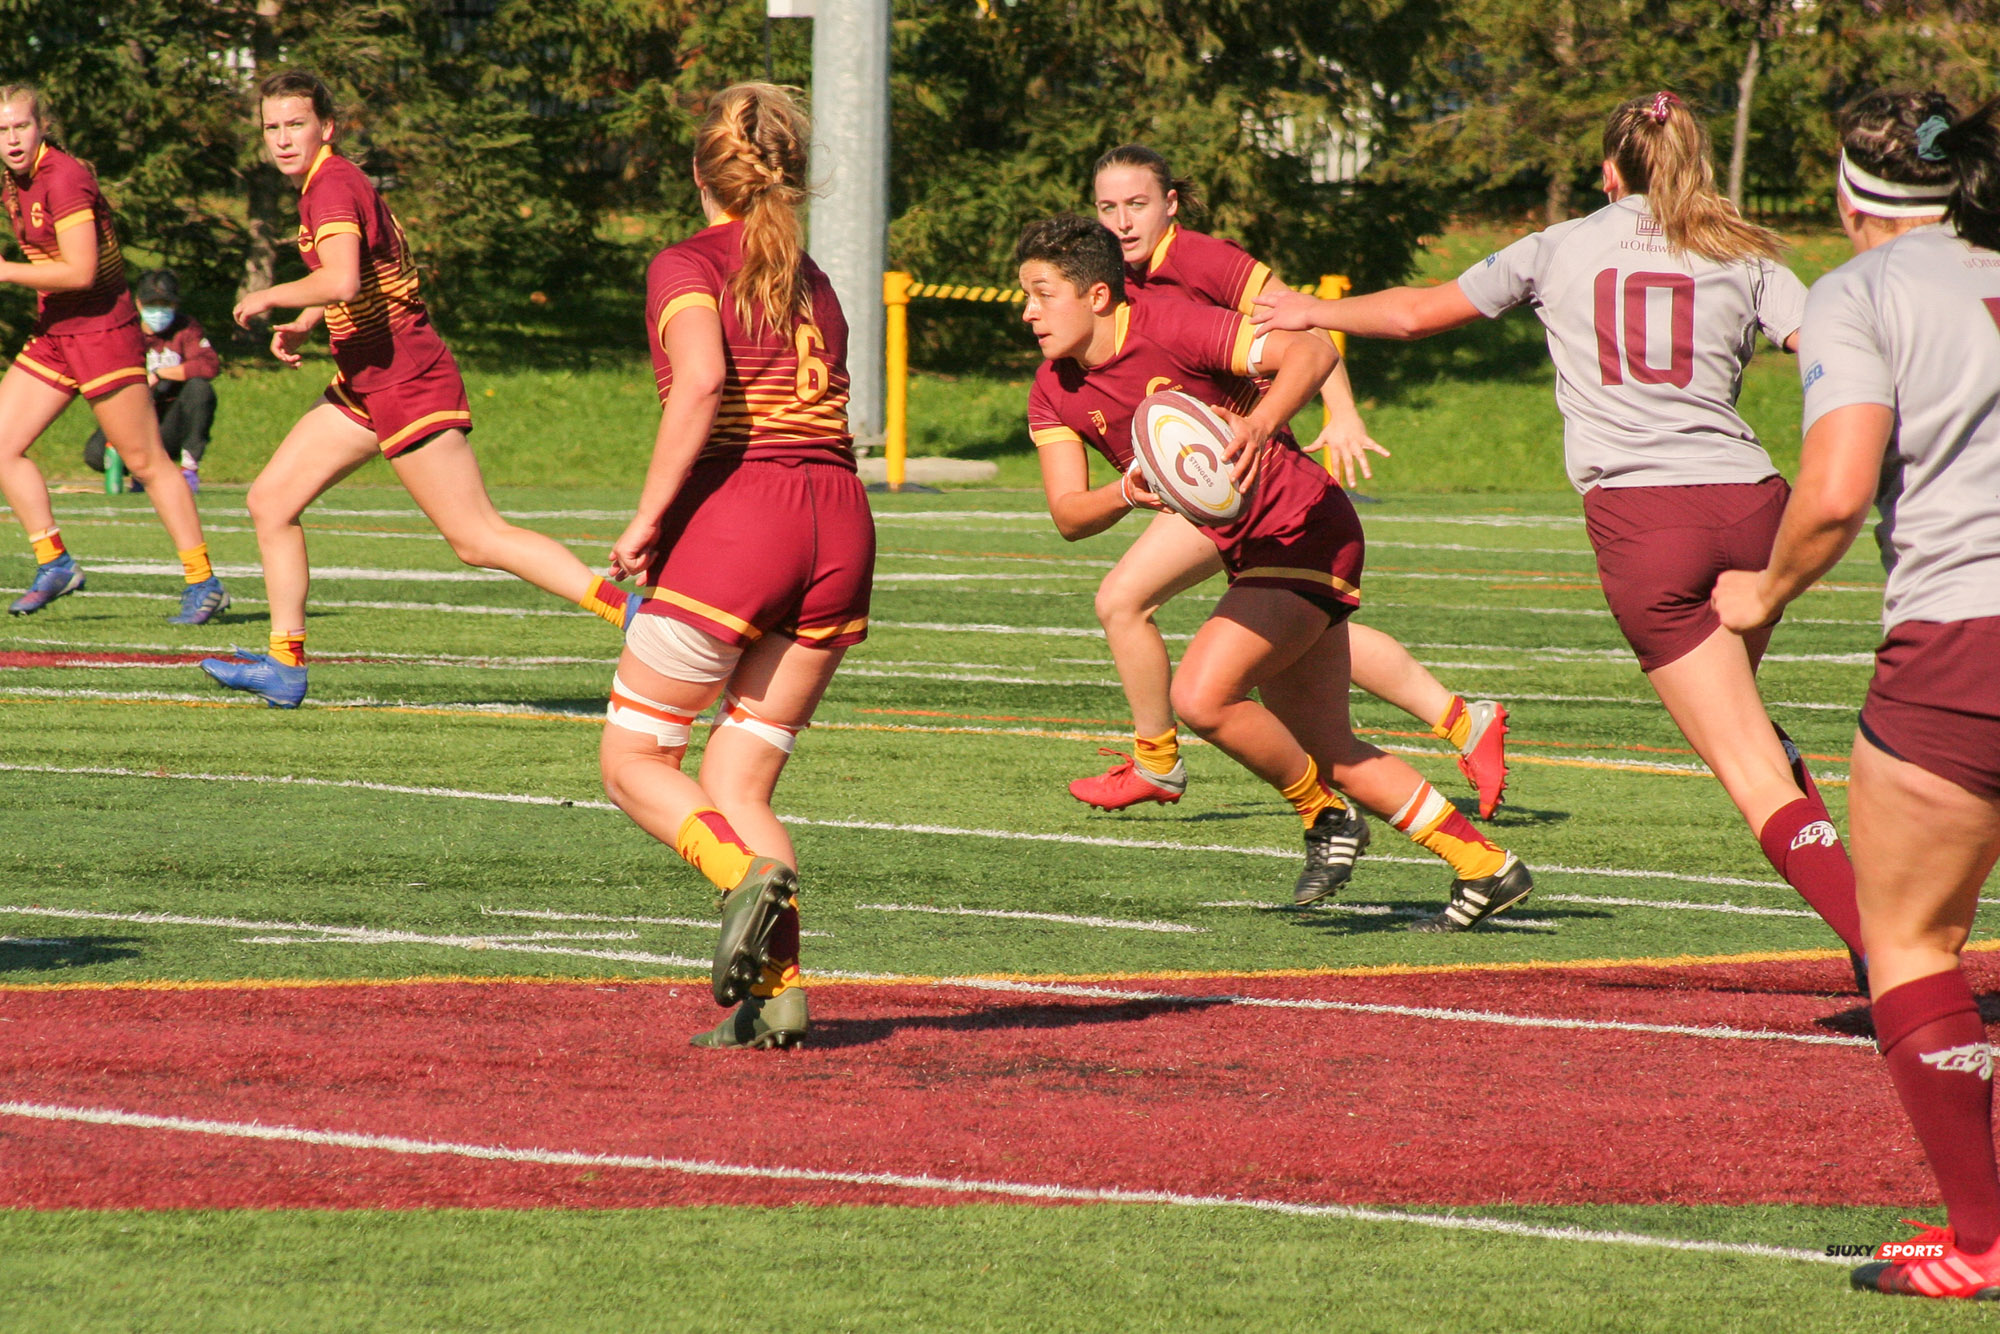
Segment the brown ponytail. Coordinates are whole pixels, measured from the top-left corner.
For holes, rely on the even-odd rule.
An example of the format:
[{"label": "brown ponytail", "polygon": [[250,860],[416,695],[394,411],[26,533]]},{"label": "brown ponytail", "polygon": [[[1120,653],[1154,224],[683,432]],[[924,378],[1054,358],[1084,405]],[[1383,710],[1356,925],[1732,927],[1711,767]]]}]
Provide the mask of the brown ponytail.
[{"label": "brown ponytail", "polygon": [[1962,118],[1943,93],[1877,91],[1844,109],[1841,119],[1842,148],[1849,158],[1864,170],[1894,184],[1940,187],[1948,183],[1954,188],[1944,204],[1946,219],[1963,239],[1985,249],[2000,250],[2000,119],[2000,97],[1989,101]]},{"label": "brown ponytail", "polygon": [[810,314],[810,290],[800,270],[804,253],[798,208],[807,196],[810,124],[790,92],[773,84],[750,82],[730,86],[715,97],[696,134],[695,167],[701,185],[729,215],[743,224],[743,264],[731,283],[737,318],[746,328],[766,327],[785,332]]},{"label": "brown ponytail", "polygon": [[1724,264],[1758,257],[1775,259],[1783,251],[1783,242],[1774,232],[1744,220],[1733,205],[1716,190],[1708,134],[1683,101],[1672,92],[1661,92],[1625,101],[1610,116],[1603,135],[1603,157],[1614,164],[1628,192],[1645,194],[1649,210],[1670,247]]},{"label": "brown ponytail", "polygon": [[1147,146],[1136,144],[1127,144],[1108,151],[1097,160],[1092,169],[1092,179],[1107,169],[1121,166],[1142,168],[1153,175],[1160,189],[1163,200],[1170,192],[1178,198],[1180,216],[1198,216],[1203,210],[1203,205],[1190,179],[1174,177],[1164,156]]}]

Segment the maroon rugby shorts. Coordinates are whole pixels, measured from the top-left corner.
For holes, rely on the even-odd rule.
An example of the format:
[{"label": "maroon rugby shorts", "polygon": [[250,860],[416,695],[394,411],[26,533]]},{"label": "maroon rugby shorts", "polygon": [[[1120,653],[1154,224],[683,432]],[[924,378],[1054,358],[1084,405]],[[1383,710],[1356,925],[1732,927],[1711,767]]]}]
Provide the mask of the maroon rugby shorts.
[{"label": "maroon rugby shorts", "polygon": [[1952,622],[1904,622],[1890,629],[1877,651],[1876,666],[1860,717],[1860,730],[1874,746],[1990,801],[2000,801],[2000,616]]},{"label": "maroon rugby shorts", "polygon": [[420,375],[366,393],[356,389],[344,373],[337,374],[323,398],[376,436],[383,457],[392,459],[443,431],[455,429],[468,433],[473,428],[469,402],[460,372],[448,349],[441,348],[439,358]]},{"label": "maroon rugby shorts", "polygon": [[814,646],[843,647],[865,640],[875,551],[873,520],[864,490],[852,467],[844,461],[755,460],[727,457],[698,461],[662,521],[661,555],[645,576],[640,614],[666,614],[739,646],[774,632]]},{"label": "maroon rugby shorts", "polygon": [[1282,588],[1301,595],[1338,620],[1359,606],[1365,547],[1360,521],[1346,493],[1318,466],[1295,449],[1274,447],[1266,458],[1256,485],[1251,512],[1244,520],[1224,528],[1208,530],[1216,540],[1231,586]]},{"label": "maroon rugby shorts", "polygon": [[1643,669],[1649,672],[1680,659],[1721,627],[1709,601],[1719,574],[1732,569],[1763,569],[1768,561],[1790,489],[1781,476],[1773,476],[1758,483],[1651,487],[1594,487],[1583,496],[1587,528],[1607,604]]},{"label": "maroon rugby shorts", "polygon": [[15,364],[46,383],[94,401],[133,384],[147,384],[145,345],[137,320],[105,329],[71,334],[37,332],[18,355]]}]

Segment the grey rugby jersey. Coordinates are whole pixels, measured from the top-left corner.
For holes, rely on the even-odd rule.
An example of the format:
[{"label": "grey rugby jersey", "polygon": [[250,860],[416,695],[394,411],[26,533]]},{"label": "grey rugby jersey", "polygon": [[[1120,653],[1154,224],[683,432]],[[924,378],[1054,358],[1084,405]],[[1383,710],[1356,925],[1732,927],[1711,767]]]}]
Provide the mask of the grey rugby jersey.
[{"label": "grey rugby jersey", "polygon": [[1566,473],[1577,488],[1755,483],[1778,472],[1734,406],[1759,328],[1777,345],[1799,329],[1807,290],[1785,266],[1761,259],[1722,264],[1669,248],[1639,195],[1632,194],[1593,213],[1523,238],[1466,271],[1457,282],[1479,312],[1491,319],[1523,303],[1531,304],[1544,325],[1556,371],[1556,402],[1564,418]]},{"label": "grey rugby jersey", "polygon": [[1860,404],[1886,405],[1896,412],[1897,432],[1890,445],[1877,498],[1881,520],[1875,532],[1888,575],[1883,614],[1885,629],[1906,621],[1945,622],[2000,615],[2000,254],[1974,247],[1940,224],[1918,228],[1861,254],[1813,284],[1800,347],[1805,430],[1836,408]]}]

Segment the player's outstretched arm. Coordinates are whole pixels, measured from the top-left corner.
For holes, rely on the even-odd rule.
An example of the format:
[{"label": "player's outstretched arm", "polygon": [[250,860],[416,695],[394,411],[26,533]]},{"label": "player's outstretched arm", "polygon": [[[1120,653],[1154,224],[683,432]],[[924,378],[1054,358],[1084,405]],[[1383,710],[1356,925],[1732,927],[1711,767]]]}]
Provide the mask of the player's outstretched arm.
[{"label": "player's outstretched arm", "polygon": [[1862,530],[1879,482],[1883,459],[1896,422],[1892,408],[1874,404],[1856,404],[1832,410],[1815,422],[1803,443],[1799,476],[1783,516],[1768,566],[1760,571],[1728,571],[1719,576],[1711,603],[1725,626],[1741,634],[1767,624],[1838,562]]},{"label": "player's outstretched arm", "polygon": [[40,292],[87,291],[97,279],[98,247],[96,229],[87,213],[82,222],[68,226],[57,235],[59,259],[54,263],[0,262],[0,282],[12,283]]},{"label": "player's outstretched arm", "polygon": [[350,232],[323,237],[317,247],[322,266],[304,278],[246,294],[235,306],[232,316],[239,327],[248,328],[250,321],[275,309],[303,309],[349,301],[359,293],[361,280],[361,239]]},{"label": "player's outstretched arm", "polygon": [[1452,329],[1482,317],[1455,281],[1431,287],[1396,287],[1358,297],[1322,301],[1297,292],[1267,292],[1255,298],[1253,318],[1259,331],[1325,329],[1362,337],[1411,340]]},{"label": "player's outstretched arm", "polygon": [[713,308],[696,306],[679,311],[667,324],[663,335],[666,356],[674,371],[635,516],[612,548],[610,563],[613,578],[638,576],[650,566],[659,542],[660,523],[709,436],[720,403],[726,375],[723,333],[719,316]]}]

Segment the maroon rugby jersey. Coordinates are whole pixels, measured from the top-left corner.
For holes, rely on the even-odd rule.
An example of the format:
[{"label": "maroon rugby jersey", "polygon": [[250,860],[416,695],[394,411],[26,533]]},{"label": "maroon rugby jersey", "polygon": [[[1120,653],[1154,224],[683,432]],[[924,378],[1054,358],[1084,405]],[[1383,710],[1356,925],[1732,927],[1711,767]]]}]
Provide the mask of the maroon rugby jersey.
[{"label": "maroon rugby jersey", "polygon": [[809,257],[801,256],[802,272],[809,286],[811,318],[786,329],[773,329],[759,319],[752,330],[739,317],[731,282],[742,266],[742,224],[725,217],[656,255],[648,271],[646,319],[658,391],[663,405],[674,379],[664,340],[668,322],[687,308],[716,310],[721,325],[725,358],[725,379],[719,408],[701,457],[733,456],[755,459],[835,459],[854,466],[847,416],[849,377],[845,361],[849,329],[830,281]]},{"label": "maroon rugby jersey", "polygon": [[3,170],[5,206],[16,238],[30,264],[48,264],[60,262],[59,235],[77,226],[93,225],[97,244],[97,273],[91,286],[83,291],[37,293],[38,332],[61,335],[94,332],[137,320],[137,312],[125,280],[124,263],[110,207],[90,170],[70,155],[44,142],[39,149],[25,184],[9,170]]},{"label": "maroon rugby jersey", "polygon": [[[1250,320],[1232,311],[1164,295],[1140,304],[1124,303],[1116,309],[1114,355],[1101,365],[1087,368],[1071,357],[1045,362],[1037,372],[1029,398],[1029,432],[1037,448],[1066,440],[1088,444],[1122,472],[1132,464],[1131,425],[1138,403],[1163,388],[1183,391],[1204,402],[1243,415],[1255,409],[1262,396],[1248,369],[1254,333]],[[1273,437],[1246,511],[1231,525],[1202,528],[1226,554],[1247,536],[1273,536],[1300,525],[1333,483],[1325,471],[1304,457],[1287,427]]]},{"label": "maroon rugby jersey", "polygon": [[419,293],[418,271],[399,223],[364,173],[350,161],[323,145],[312,163],[299,197],[298,250],[310,271],[320,269],[319,247],[327,237],[346,234],[361,238],[360,287],[353,299],[325,306],[325,320],[336,363],[350,386],[364,394],[408,381],[430,369],[446,349]]},{"label": "maroon rugby jersey", "polygon": [[1271,268],[1257,261],[1234,242],[1170,225],[1143,265],[1127,265],[1125,273],[1128,298],[1135,300],[1158,293],[1168,293],[1249,315],[1254,301],[1272,274]]}]

